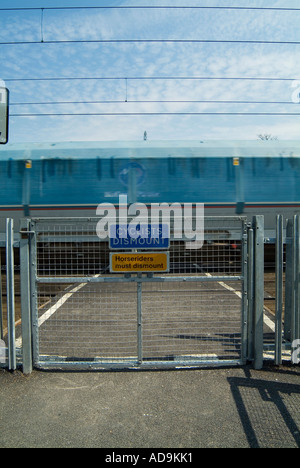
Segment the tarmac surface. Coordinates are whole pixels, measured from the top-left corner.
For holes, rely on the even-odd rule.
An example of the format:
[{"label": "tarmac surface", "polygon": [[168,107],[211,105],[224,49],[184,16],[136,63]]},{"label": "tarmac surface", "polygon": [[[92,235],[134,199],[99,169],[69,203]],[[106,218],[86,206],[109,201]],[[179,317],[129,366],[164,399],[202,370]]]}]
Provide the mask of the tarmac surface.
[{"label": "tarmac surface", "polygon": [[[126,453],[141,453],[136,449],[147,449],[156,456],[160,449],[168,450],[173,453],[196,453],[191,449],[202,448],[300,448],[300,367],[287,364],[279,367],[266,363],[262,371],[256,371],[250,366],[241,367],[164,371],[84,372],[45,372],[35,370],[30,376],[25,376],[19,371],[12,373],[0,369],[0,448],[102,448],[99,461],[109,461],[107,455],[113,452],[115,457],[126,449]],[[129,464],[141,464],[142,458],[138,461],[128,458]],[[149,459],[144,455],[144,463],[149,463]]]}]

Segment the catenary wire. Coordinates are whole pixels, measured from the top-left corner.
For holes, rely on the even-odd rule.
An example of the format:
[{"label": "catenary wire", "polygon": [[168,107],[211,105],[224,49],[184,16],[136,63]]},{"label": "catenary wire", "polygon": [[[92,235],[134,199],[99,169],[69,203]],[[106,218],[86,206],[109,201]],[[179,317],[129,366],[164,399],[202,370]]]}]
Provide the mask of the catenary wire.
[{"label": "catenary wire", "polygon": [[144,76],[127,77],[122,77],[55,77],[33,78],[7,78],[3,80],[6,82],[45,81],[70,81],[81,80],[85,81],[92,80],[144,80],[208,80],[225,80],[258,81],[300,81],[300,78],[260,77],[218,77],[192,76],[188,77],[184,76],[163,76],[159,77],[155,76],[143,77]]},{"label": "catenary wire", "polygon": [[47,40],[25,41],[8,41],[0,42],[0,45],[23,45],[46,44],[117,44],[139,44],[143,43],[156,44],[178,44],[176,43],[185,44],[237,44],[270,45],[300,45],[300,41],[278,41],[256,40],[229,40],[197,39],[102,39],[86,40],[82,39],[78,40]]},{"label": "catenary wire", "polygon": [[11,117],[42,117],[46,116],[49,117],[56,116],[54,117],[65,116],[143,116],[150,116],[159,115],[163,116],[172,115],[180,116],[197,115],[201,115],[205,116],[210,115],[219,116],[299,116],[300,113],[266,112],[101,112],[103,113],[98,112],[96,113],[36,113],[10,114]]},{"label": "catenary wire", "polygon": [[272,104],[295,105],[295,103],[291,101],[248,101],[226,100],[105,100],[101,101],[61,101],[33,102],[16,102],[10,103],[10,106],[42,105],[75,105],[82,104],[86,105],[93,104],[119,104],[123,103],[127,104],[131,104],[159,103],[183,103],[181,104],[190,103],[213,104]]},{"label": "catenary wire", "polygon": [[262,7],[240,6],[206,6],[180,5],[176,6],[172,5],[151,6],[125,5],[121,5],[117,6],[74,6],[52,7],[23,7],[19,8],[15,7],[7,8],[0,8],[0,11],[23,11],[58,10],[56,11],[63,10],[120,10],[129,9],[134,10],[145,9],[143,10],[152,9],[157,9],[155,10],[163,9],[176,10],[180,9],[203,10],[242,10],[265,11],[300,11],[300,8],[292,7]]}]

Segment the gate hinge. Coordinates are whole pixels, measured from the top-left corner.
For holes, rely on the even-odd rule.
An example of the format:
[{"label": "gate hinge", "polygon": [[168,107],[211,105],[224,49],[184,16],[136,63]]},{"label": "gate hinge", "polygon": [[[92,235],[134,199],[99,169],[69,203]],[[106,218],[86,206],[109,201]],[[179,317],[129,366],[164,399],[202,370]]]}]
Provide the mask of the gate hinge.
[{"label": "gate hinge", "polygon": [[35,233],[35,231],[25,230],[27,229],[21,229],[20,231],[21,237],[22,239],[26,239],[28,235],[34,235]]}]

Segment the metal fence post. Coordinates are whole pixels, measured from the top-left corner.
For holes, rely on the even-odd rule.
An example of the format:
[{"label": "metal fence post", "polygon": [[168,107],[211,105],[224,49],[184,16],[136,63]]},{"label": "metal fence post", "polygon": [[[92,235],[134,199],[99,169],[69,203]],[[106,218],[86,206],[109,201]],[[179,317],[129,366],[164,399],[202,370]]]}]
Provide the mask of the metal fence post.
[{"label": "metal fence post", "polygon": [[248,357],[248,302],[249,297],[248,296],[249,289],[248,288],[248,280],[249,266],[248,249],[249,251],[248,243],[249,239],[248,226],[245,221],[243,226],[242,247],[242,274],[244,279],[243,283],[242,302],[242,332],[241,355],[241,361],[246,364]]},{"label": "metal fence post", "polygon": [[276,219],[276,306],[275,329],[275,365],[282,365],[282,326],[283,304],[283,216],[279,215]]},{"label": "metal fence post", "polygon": [[286,236],[286,266],[285,289],[285,305],[284,328],[284,339],[289,342],[291,341],[292,319],[294,305],[293,282],[294,284],[293,275],[293,242],[294,220],[292,219],[287,219]]},{"label": "metal fence post", "polygon": [[248,345],[248,360],[251,361],[254,359],[254,348],[253,337],[254,319],[253,315],[254,305],[254,235],[253,228],[249,228],[248,233],[248,288],[247,286],[248,292],[248,339],[247,337]]},{"label": "metal fence post", "polygon": [[29,229],[29,220],[22,220],[21,225],[20,254],[20,277],[21,299],[22,329],[22,338],[23,360],[23,374],[30,374],[32,371],[32,341],[31,324],[30,287],[30,281],[29,264],[30,260],[29,251],[29,235],[27,232]]},{"label": "metal fence post", "polygon": [[13,219],[6,219],[6,266],[7,288],[7,309],[8,331],[8,358],[9,370],[16,370],[16,351],[15,328],[15,313],[14,290],[14,253],[13,249],[14,239]]},{"label": "metal fence post", "polygon": [[263,324],[264,302],[264,216],[259,215],[254,217],[254,228],[255,240],[254,251],[255,261],[254,284],[254,365],[255,369],[261,369],[263,366]]},{"label": "metal fence post", "polygon": [[30,297],[31,319],[32,346],[32,358],[33,364],[37,364],[39,360],[39,334],[38,311],[38,296],[36,276],[37,276],[37,249],[36,228],[36,224],[34,220],[30,220],[29,227],[32,237],[31,237],[29,254],[30,254],[29,268],[30,288]]},{"label": "metal fence post", "polygon": [[298,241],[299,235],[298,217],[299,216],[295,215],[292,221],[291,236],[291,246],[290,253],[291,257],[290,262],[290,288],[289,290],[290,300],[289,304],[290,308],[289,320],[290,338],[291,344],[296,338],[297,326],[296,319],[297,315],[297,311],[299,307],[299,283],[298,279],[299,273],[298,269],[299,265],[299,239]]}]

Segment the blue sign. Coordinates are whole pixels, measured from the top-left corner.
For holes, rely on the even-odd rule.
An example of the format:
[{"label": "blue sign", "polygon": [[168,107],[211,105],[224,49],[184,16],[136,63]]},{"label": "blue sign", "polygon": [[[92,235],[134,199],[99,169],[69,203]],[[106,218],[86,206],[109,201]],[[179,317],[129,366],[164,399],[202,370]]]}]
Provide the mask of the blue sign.
[{"label": "blue sign", "polygon": [[151,224],[131,224],[127,225],[110,225],[110,249],[124,250],[139,249],[152,249],[168,249],[170,245],[169,225],[165,224],[159,224],[155,225]]}]

